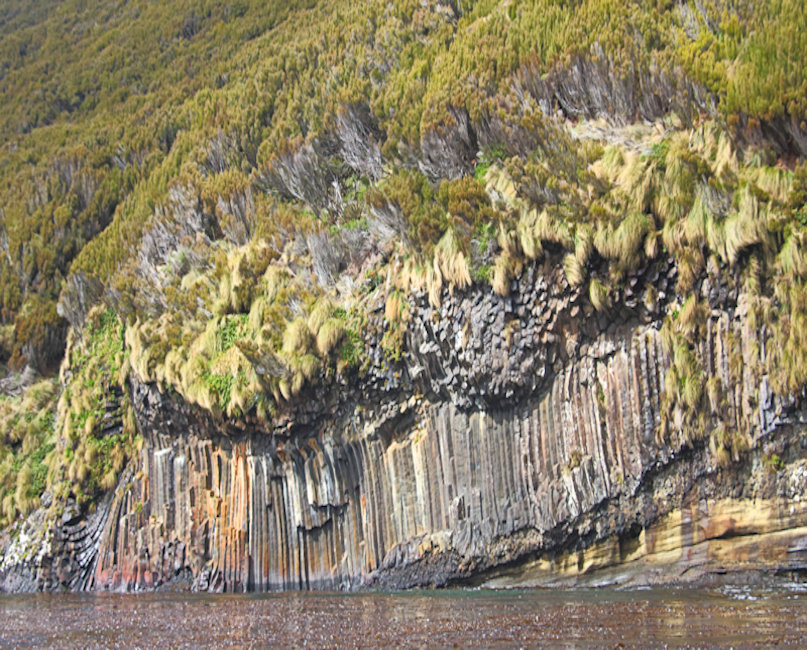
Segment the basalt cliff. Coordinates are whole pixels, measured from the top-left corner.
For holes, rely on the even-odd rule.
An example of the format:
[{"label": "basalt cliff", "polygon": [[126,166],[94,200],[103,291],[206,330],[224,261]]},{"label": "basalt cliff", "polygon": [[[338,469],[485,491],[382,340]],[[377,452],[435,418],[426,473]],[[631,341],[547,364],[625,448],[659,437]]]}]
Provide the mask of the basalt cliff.
[{"label": "basalt cliff", "polygon": [[0,9],[0,442],[0,591],[59,591],[385,589],[461,585],[502,586],[644,584],[804,577],[807,557],[807,18],[802,0],[760,3],[693,0],[671,2],[420,0],[347,2],[241,0],[225,7],[197,0],[121,3],[114,10],[99,0],[8,0]]},{"label": "basalt cliff", "polygon": [[[44,535],[30,522],[7,548],[1,575],[4,589],[144,590],[165,587],[217,591],[384,588],[461,584],[506,585],[629,584],[704,581],[726,573],[799,575],[807,566],[807,439],[803,434],[807,413],[800,397],[776,395],[766,374],[732,381],[732,355],[741,354],[748,368],[764,360],[765,350],[748,321],[742,293],[718,276],[705,277],[698,290],[708,306],[700,352],[705,360],[703,383],[715,378],[724,394],[728,418],[746,440],[736,457],[723,464],[714,439],[687,441],[675,432],[660,434],[665,419],[664,378],[672,361],[659,332],[677,270],[663,261],[631,276],[609,310],[597,313],[581,290],[570,287],[552,261],[527,268],[504,298],[484,289],[455,293],[434,309],[423,295],[414,297],[405,359],[397,367],[385,367],[380,349],[370,354],[376,362],[358,382],[328,385],[305,394],[281,422],[271,429],[221,422],[150,384],[131,381],[132,399],[145,444],[116,487],[90,516],[69,508]],[[652,305],[631,288],[647,282],[660,289]]]}]

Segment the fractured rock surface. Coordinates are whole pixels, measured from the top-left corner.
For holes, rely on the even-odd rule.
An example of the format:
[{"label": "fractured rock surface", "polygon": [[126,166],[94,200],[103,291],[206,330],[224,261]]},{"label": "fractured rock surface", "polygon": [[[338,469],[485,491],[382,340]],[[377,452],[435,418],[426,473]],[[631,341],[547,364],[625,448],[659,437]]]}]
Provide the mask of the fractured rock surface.
[{"label": "fractured rock surface", "polygon": [[[423,297],[414,304],[404,363],[388,369],[378,351],[371,351],[372,367],[353,384],[315,390],[267,432],[256,424],[225,425],[149,385],[133,384],[133,400],[145,442],[139,463],[127,471],[116,490],[93,517],[63,523],[36,558],[4,559],[2,587],[19,590],[51,588],[133,590],[174,587],[216,591],[355,588],[365,586],[400,588],[471,581],[493,584],[566,584],[595,580],[607,568],[614,581],[638,583],[704,577],[712,572],[749,569],[802,570],[807,566],[807,468],[802,433],[805,414],[796,399],[773,396],[765,376],[729,388],[729,337],[739,337],[743,346],[759,334],[748,328],[730,290],[703,283],[713,307],[701,345],[707,374],[721,378],[735,422],[752,422],[750,450],[741,462],[721,471],[703,443],[688,446],[679,435],[663,441],[659,435],[665,372],[671,361],[663,351],[658,329],[664,296],[662,287],[657,306],[644,307],[628,281],[615,307],[602,315],[549,268],[528,268],[506,299],[479,288],[450,296],[446,290],[441,308],[434,311]],[[645,270],[646,280],[661,288],[675,272],[666,267]],[[762,458],[775,452],[784,460],[778,473],[765,468]]]}]

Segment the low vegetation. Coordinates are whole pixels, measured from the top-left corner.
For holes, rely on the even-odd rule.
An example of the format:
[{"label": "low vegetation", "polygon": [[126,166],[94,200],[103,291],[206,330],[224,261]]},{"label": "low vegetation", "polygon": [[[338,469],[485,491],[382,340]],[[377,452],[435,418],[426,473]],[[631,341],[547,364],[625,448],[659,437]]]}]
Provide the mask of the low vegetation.
[{"label": "low vegetation", "polygon": [[56,437],[54,429],[58,384],[55,380],[45,380],[32,385],[21,396],[0,398],[0,529],[12,523],[18,515],[24,515],[39,505],[40,496],[45,489],[49,465],[53,465]]},{"label": "low vegetation", "polygon": [[[583,293],[601,318],[607,318],[625,284],[640,268],[671,261],[677,273],[662,334],[670,359],[660,437],[707,445],[724,465],[741,457],[747,443],[748,422],[728,422],[730,390],[707,377],[703,341],[711,308],[699,295],[704,279],[739,281],[742,307],[767,354],[739,340],[731,354],[732,382],[747,373],[767,373],[777,394],[800,394],[807,379],[807,206],[806,12],[797,0],[767,2],[491,2],[237,2],[221,7],[199,0],[159,3],[137,0],[112,9],[100,2],[9,2],[0,11],[0,92],[2,96],[0,184],[0,360],[10,372],[33,366],[43,379],[15,397],[0,397],[0,526],[32,509],[43,491],[88,502],[113,486],[139,446],[127,384],[132,373],[220,417],[266,422],[320,384],[363,371],[372,315],[385,305],[378,336],[388,364],[405,356],[411,294],[421,291],[437,311],[448,294],[482,284],[505,297],[526,266],[546,259],[562,265],[566,282]],[[648,306],[660,298],[653,284],[639,288]]]}]

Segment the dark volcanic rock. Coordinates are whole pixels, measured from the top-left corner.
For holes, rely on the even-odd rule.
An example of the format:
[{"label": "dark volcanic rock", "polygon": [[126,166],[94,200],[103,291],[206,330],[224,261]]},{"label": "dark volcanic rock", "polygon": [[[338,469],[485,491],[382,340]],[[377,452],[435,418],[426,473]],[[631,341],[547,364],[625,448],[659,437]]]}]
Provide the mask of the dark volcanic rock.
[{"label": "dark volcanic rock", "polygon": [[[412,301],[406,353],[400,364],[388,368],[377,350],[370,350],[371,368],[348,384],[313,388],[268,430],[250,422],[223,423],[150,386],[134,382],[131,393],[145,445],[140,458],[92,519],[66,514],[49,539],[10,543],[0,570],[3,588],[17,590],[62,588],[128,590],[181,587],[213,591],[378,587],[397,588],[482,580],[494,584],[538,584],[595,580],[641,583],[702,578],[712,570],[799,570],[807,567],[803,528],[807,523],[807,463],[800,433],[807,418],[798,401],[773,394],[764,375],[726,391],[730,417],[752,423],[747,455],[729,468],[720,469],[705,442],[687,445],[677,431],[663,441],[659,435],[664,377],[671,360],[662,349],[658,328],[665,306],[661,300],[648,311],[643,300],[615,305],[596,319],[588,302],[565,284],[561,270],[547,266],[545,276],[527,270],[506,299],[481,286],[452,296],[445,290],[441,308],[435,312],[423,295]],[[745,346],[759,335],[746,324],[730,295],[704,282],[704,299],[723,301],[712,310],[701,346],[707,372],[729,387],[729,337]],[[648,278],[667,277],[670,269],[653,266],[624,283],[636,296]],[[762,459],[774,452],[782,458],[782,467],[772,474]]]}]

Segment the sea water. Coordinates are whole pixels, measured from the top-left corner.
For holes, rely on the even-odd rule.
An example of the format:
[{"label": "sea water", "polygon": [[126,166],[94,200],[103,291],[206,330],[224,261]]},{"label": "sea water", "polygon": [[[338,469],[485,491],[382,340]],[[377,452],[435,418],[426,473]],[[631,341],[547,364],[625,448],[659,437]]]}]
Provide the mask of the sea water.
[{"label": "sea water", "polygon": [[495,647],[706,647],[729,646],[738,647],[807,646],[807,584],[785,584],[773,588],[753,587],[557,590],[451,590],[392,593],[302,593],[219,595],[176,593],[122,594],[52,594],[0,596],[0,647],[120,648],[283,647],[342,648]]}]

